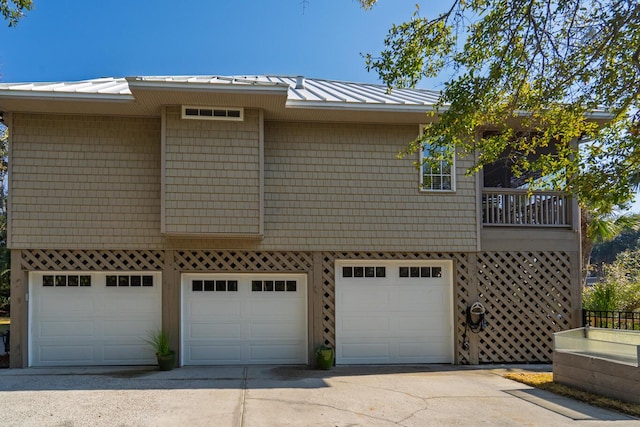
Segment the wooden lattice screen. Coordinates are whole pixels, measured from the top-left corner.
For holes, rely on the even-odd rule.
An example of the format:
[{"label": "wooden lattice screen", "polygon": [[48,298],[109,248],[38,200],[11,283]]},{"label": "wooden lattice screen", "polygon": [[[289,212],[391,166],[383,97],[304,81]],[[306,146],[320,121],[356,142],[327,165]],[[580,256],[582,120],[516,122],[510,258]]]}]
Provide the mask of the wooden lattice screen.
[{"label": "wooden lattice screen", "polygon": [[492,252],[478,254],[479,299],[487,309],[487,328],[479,334],[480,343],[479,354],[480,362],[486,363],[507,362],[551,362],[553,342],[553,333],[570,328],[571,318],[571,291],[570,256],[563,252]]},{"label": "wooden lattice screen", "polygon": [[115,251],[101,250],[22,250],[21,255],[21,265],[23,270],[30,271],[119,271],[145,271],[162,270],[164,262],[164,251],[126,250]]},{"label": "wooden lattice screen", "polygon": [[175,256],[175,264],[181,270],[201,271],[254,272],[310,272],[312,268],[312,253],[286,252],[247,252],[225,251],[176,251]]}]

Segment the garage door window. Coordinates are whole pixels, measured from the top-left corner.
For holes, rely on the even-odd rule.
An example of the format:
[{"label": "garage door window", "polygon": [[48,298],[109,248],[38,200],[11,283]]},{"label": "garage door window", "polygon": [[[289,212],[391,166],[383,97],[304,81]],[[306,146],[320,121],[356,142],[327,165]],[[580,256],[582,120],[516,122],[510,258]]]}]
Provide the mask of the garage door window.
[{"label": "garage door window", "polygon": [[258,280],[254,280],[252,283],[252,292],[297,292],[297,282],[290,280],[286,281],[282,280],[275,280],[277,281],[269,280],[264,281]]},{"label": "garage door window", "polygon": [[153,287],[153,276],[149,275],[106,275],[106,286],[109,287]]},{"label": "garage door window", "polygon": [[343,272],[343,277],[348,278],[361,278],[386,277],[386,267],[378,266],[368,266],[364,267],[358,266],[346,266],[342,268]]},{"label": "garage door window", "polygon": [[438,278],[442,277],[442,267],[415,266],[400,266],[399,269],[399,278]]},{"label": "garage door window", "polygon": [[235,280],[192,280],[192,292],[237,292],[238,288],[238,282]]},{"label": "garage door window", "polygon": [[47,287],[87,287],[91,286],[91,276],[79,275],[43,275],[42,286]]}]

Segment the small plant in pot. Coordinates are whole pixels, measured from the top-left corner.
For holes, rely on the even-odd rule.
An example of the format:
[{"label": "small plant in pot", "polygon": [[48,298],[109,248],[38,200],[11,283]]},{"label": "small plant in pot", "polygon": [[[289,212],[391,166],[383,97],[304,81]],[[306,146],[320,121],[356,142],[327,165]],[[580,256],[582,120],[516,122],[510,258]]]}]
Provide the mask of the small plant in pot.
[{"label": "small plant in pot", "polygon": [[316,349],[316,356],[317,364],[319,369],[328,370],[333,367],[334,359],[334,349],[328,346],[322,345]]},{"label": "small plant in pot", "polygon": [[157,358],[159,369],[163,371],[170,371],[175,365],[176,356],[174,351],[170,349],[169,338],[162,330],[158,330],[149,334],[149,339],[145,340],[153,346]]}]

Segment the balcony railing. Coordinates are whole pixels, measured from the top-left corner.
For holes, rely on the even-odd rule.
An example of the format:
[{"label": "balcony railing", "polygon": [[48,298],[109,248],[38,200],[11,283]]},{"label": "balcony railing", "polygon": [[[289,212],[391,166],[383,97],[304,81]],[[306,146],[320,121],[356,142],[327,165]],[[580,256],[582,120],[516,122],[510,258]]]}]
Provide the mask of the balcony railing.
[{"label": "balcony railing", "polygon": [[571,198],[567,195],[560,192],[546,191],[535,191],[530,193],[526,190],[497,188],[484,188],[482,194],[482,204],[483,226],[521,226],[544,227],[571,227]]}]

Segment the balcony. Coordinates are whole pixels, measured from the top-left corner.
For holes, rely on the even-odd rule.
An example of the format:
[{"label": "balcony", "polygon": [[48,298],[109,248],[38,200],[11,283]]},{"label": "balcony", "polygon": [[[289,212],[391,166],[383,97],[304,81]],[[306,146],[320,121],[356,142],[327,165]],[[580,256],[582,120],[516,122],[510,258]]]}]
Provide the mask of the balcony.
[{"label": "balcony", "polygon": [[572,228],[572,210],[573,202],[570,196],[560,192],[550,191],[537,191],[531,192],[521,189],[493,188],[484,188],[482,192],[482,219],[484,227],[523,227]]}]

